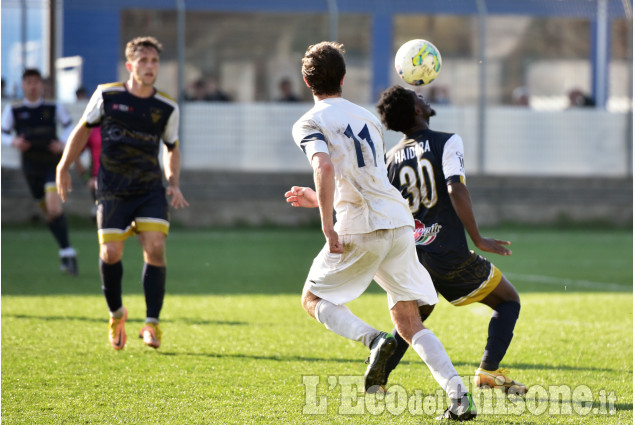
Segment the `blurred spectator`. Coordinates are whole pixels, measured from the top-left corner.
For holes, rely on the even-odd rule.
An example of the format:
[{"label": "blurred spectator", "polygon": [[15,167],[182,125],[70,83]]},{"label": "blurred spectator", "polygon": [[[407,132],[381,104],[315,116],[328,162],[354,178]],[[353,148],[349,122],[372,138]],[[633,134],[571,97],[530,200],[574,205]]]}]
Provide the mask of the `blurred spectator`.
[{"label": "blurred spectator", "polygon": [[581,89],[577,88],[572,88],[568,93],[569,100],[569,104],[570,108],[583,107],[591,107],[595,106],[595,100],[590,96],[584,93]]},{"label": "blurred spectator", "polygon": [[283,78],[279,83],[280,97],[275,101],[282,102],[299,102],[302,100],[293,92],[292,81],[288,78]]},{"label": "blurred spectator", "polygon": [[78,100],[88,100],[88,95],[85,87],[81,86],[75,91],[77,101]]},{"label": "blurred spectator", "polygon": [[444,105],[450,104],[450,100],[447,86],[435,86],[437,85],[430,87],[428,95],[428,99],[431,104]]},{"label": "blurred spectator", "polygon": [[[81,177],[84,182],[91,193],[93,204],[91,208],[91,217],[95,220],[97,211],[96,196],[96,186],[101,150],[101,127],[97,126],[92,128],[85,147],[83,151],[88,151],[90,156],[90,163],[88,167],[83,164],[81,156],[78,156],[74,163],[74,168]],[[88,95],[86,89],[81,85],[76,91],[76,97],[78,101],[88,100]]]},{"label": "blurred spectator", "polygon": [[1,97],[2,99],[6,99],[8,98],[5,91],[6,85],[6,83],[3,77],[1,80]]},{"label": "blurred spectator", "polygon": [[529,100],[529,92],[527,88],[523,86],[519,86],[514,89],[512,93],[512,104],[516,106],[522,106],[526,107],[530,105]]},{"label": "blurred spectator", "polygon": [[191,85],[190,89],[184,99],[191,101],[231,101],[231,98],[224,92],[220,88],[216,78],[211,78],[207,81],[201,78],[197,80]]}]

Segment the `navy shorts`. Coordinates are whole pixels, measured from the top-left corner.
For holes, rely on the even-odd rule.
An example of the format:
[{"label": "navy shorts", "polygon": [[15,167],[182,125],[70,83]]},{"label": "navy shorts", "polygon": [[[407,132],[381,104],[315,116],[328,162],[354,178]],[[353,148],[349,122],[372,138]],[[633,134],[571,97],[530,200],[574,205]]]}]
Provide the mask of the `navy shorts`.
[{"label": "navy shorts", "polygon": [[148,231],[158,231],[167,235],[169,230],[169,218],[168,205],[165,193],[165,189],[162,187],[158,189],[136,197],[122,198],[112,198],[99,200],[97,204],[97,221],[100,244],[115,241],[123,241],[136,233]]},{"label": "navy shorts", "polygon": [[44,200],[45,193],[51,191],[57,191],[55,182],[56,178],[56,164],[43,164],[23,163],[22,170],[32,195],[35,200],[40,201]]},{"label": "navy shorts", "polygon": [[420,261],[424,267],[428,270],[436,290],[448,301],[452,304],[458,306],[480,301],[492,292],[500,282],[502,278],[502,274],[498,268],[485,258],[471,251],[470,255],[466,261],[449,271],[440,272],[434,268],[426,258],[426,254],[418,253]]}]

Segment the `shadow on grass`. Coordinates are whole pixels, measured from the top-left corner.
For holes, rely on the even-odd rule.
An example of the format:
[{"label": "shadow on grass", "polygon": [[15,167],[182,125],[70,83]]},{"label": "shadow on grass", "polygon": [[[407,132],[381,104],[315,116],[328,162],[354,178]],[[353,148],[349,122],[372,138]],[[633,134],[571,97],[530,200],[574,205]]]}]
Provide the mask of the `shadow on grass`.
[{"label": "shadow on grass", "polygon": [[[225,353],[202,353],[180,352],[160,352],[161,355],[172,356],[188,356],[218,358],[230,358],[277,361],[300,361],[313,362],[317,361],[339,363],[364,363],[364,359],[326,358],[321,358],[300,356],[276,355],[267,356],[238,353],[229,354]],[[609,372],[619,372],[618,370],[606,368],[580,367],[560,365],[535,364],[531,365],[522,363],[509,365],[518,370],[532,369],[543,370],[563,370]],[[459,362],[453,361],[454,366],[463,367],[463,366],[476,368],[479,364],[468,362]],[[403,361],[399,364],[406,365],[420,365],[422,362],[412,361]]]},{"label": "shadow on grass", "polygon": [[[73,316],[45,316],[35,315],[13,314],[3,314],[2,317],[4,318],[27,319],[51,321],[80,321],[102,323],[106,323],[108,318],[81,317]],[[178,319],[162,319],[160,323],[185,323],[189,325],[215,325],[238,326],[245,326],[251,324],[247,322],[214,320],[207,320],[184,318],[180,318]],[[143,323],[144,319],[127,318],[127,322],[139,323]]]}]

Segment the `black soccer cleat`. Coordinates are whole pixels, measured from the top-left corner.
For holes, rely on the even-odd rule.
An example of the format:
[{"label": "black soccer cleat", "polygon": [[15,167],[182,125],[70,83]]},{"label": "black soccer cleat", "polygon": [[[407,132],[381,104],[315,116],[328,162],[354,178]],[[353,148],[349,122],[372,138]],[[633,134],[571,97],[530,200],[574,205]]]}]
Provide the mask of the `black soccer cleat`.
[{"label": "black soccer cleat", "polygon": [[365,391],[368,393],[375,393],[383,390],[387,382],[386,365],[387,362],[394,352],[397,346],[397,341],[390,333],[381,332],[372,342],[370,346],[370,355],[368,361],[369,366],[366,371],[364,378]]},{"label": "black soccer cleat", "polygon": [[470,393],[465,393],[461,399],[457,400],[451,400],[451,405],[445,410],[443,414],[435,418],[437,420],[468,421],[472,420],[477,417],[477,410]]},{"label": "black soccer cleat", "polygon": [[76,256],[65,256],[61,258],[61,265],[60,267],[61,271],[65,272],[73,276],[78,276],[78,267],[77,260]]}]

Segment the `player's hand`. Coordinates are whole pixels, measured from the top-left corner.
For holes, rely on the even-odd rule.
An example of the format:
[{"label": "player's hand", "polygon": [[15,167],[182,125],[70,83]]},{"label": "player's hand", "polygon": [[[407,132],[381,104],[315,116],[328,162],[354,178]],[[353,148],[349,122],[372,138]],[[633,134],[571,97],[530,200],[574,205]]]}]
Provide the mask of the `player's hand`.
[{"label": "player's hand", "polygon": [[57,167],[56,172],[56,181],[57,191],[62,201],[65,202],[67,197],[68,193],[72,192],[72,186],[71,179],[70,175],[68,171]]},{"label": "player's hand", "polygon": [[190,205],[189,204],[184,197],[178,186],[168,186],[166,192],[168,196],[172,196],[171,205],[174,209],[184,208]]},{"label": "player's hand", "polygon": [[96,190],[96,177],[90,177],[87,182],[87,186],[89,190]]},{"label": "player's hand", "polygon": [[53,140],[49,145],[48,149],[51,153],[55,154],[59,154],[63,152],[65,145],[61,141],[57,140]]},{"label": "player's hand", "polygon": [[294,186],[284,194],[286,198],[286,202],[291,204],[293,207],[297,207],[312,208],[318,207],[318,202],[316,193],[313,189],[306,187],[302,187]]},{"label": "player's hand", "polygon": [[506,256],[508,255],[512,255],[512,251],[504,245],[508,245],[512,244],[508,241],[501,240],[489,238],[482,238],[480,242],[476,244],[477,248],[483,251],[497,254]]},{"label": "player's hand", "polygon": [[343,245],[339,242],[339,236],[333,228],[329,230],[324,230],[324,234],[327,240],[329,247],[329,253],[344,253],[344,249]]},{"label": "player's hand", "polygon": [[31,143],[24,138],[22,135],[15,137],[10,144],[20,151],[23,152],[27,151],[31,147]]}]

